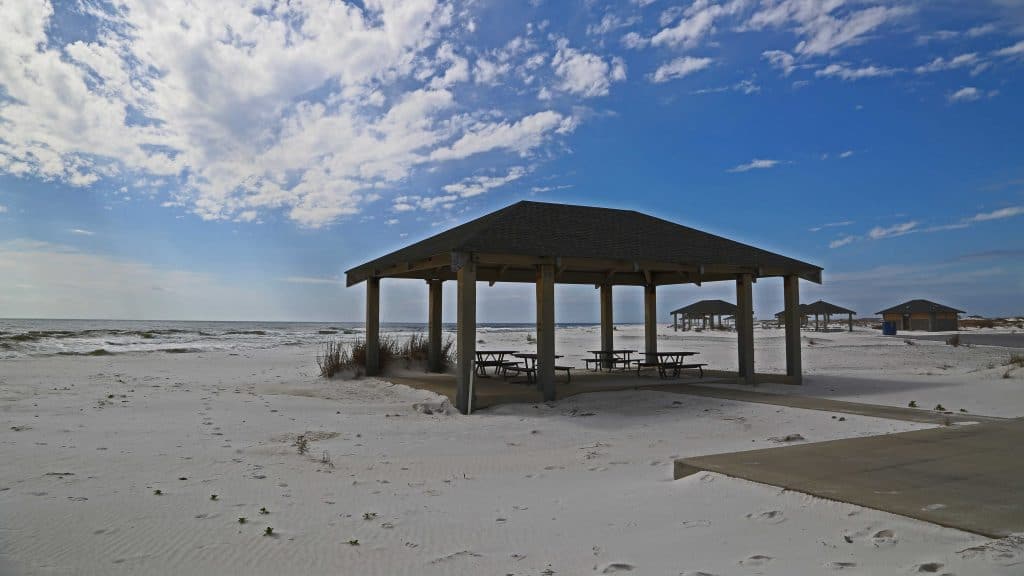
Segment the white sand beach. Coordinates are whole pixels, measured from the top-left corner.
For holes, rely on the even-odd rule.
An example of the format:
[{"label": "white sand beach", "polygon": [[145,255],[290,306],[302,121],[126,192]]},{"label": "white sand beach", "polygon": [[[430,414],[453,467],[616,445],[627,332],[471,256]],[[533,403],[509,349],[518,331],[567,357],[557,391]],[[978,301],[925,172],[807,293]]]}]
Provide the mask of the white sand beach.
[{"label": "white sand beach", "polygon": [[[557,403],[504,405],[468,416],[422,409],[442,407],[442,398],[381,379],[325,380],[317,376],[314,347],[303,345],[237,352],[26,357],[3,360],[0,391],[0,574],[780,574],[1020,574],[1024,545],[1019,537],[995,541],[970,533],[710,473],[672,481],[672,458],[780,445],[771,439],[798,433],[809,442],[922,428],[926,425],[650,391],[603,392],[572,397]],[[912,398],[978,414],[1020,416],[1024,409],[1024,369],[1003,378],[1007,348],[963,347],[837,332],[805,335],[806,386],[764,389],[899,405]],[[733,368],[735,339],[732,333],[676,333],[664,329],[661,346],[699,350],[712,368]],[[596,340],[596,327],[560,328],[558,348],[574,364]],[[782,367],[781,331],[757,331],[759,371]],[[482,332],[480,347],[527,346],[525,329]],[[642,336],[640,327],[621,326],[617,343],[628,347]],[[295,444],[298,435],[308,438],[308,453],[300,455]]]}]

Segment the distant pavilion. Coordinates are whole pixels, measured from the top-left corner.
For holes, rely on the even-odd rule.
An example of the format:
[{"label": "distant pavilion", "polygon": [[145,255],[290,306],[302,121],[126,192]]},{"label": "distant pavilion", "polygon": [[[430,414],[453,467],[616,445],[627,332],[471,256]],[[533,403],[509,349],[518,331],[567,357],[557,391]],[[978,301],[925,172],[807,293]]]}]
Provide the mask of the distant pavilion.
[{"label": "distant pavilion", "polygon": [[[853,318],[856,314],[855,311],[821,300],[808,304],[800,304],[801,326],[806,325],[810,316],[814,316],[815,322],[814,326],[817,332],[822,328],[819,319],[824,319],[824,326],[827,327],[831,321],[832,315],[847,315],[848,321],[848,331],[853,332]],[[785,311],[781,311],[775,315],[777,320],[780,325],[782,324],[785,316]]]},{"label": "distant pavilion", "polygon": [[422,279],[428,283],[428,309],[429,369],[440,371],[442,282],[457,281],[457,328],[456,407],[463,413],[470,412],[476,341],[476,293],[478,281],[532,283],[536,285],[537,381],[545,400],[555,400],[554,284],[591,284],[600,289],[600,345],[603,350],[613,350],[612,288],[622,286],[644,286],[645,330],[645,352],[657,353],[656,291],[658,286],[723,281],[735,282],[737,296],[738,380],[754,385],[754,360],[752,286],[758,278],[783,277],[786,317],[787,381],[797,384],[802,380],[798,307],[800,278],[821,284],[820,267],[634,211],[583,206],[521,201],[346,271],[348,287],[365,281],[367,286],[366,325],[368,375],[379,374],[380,284],[382,278]]},{"label": "distant pavilion", "polygon": [[[738,307],[734,304],[718,299],[712,300],[701,300],[673,311],[673,327],[677,332],[680,328],[685,331],[693,328],[694,320],[700,321],[702,328],[712,328],[716,327],[715,318],[717,317],[717,328],[723,328],[723,317],[734,317],[738,312]],[[682,317],[681,327],[679,321]]]}]

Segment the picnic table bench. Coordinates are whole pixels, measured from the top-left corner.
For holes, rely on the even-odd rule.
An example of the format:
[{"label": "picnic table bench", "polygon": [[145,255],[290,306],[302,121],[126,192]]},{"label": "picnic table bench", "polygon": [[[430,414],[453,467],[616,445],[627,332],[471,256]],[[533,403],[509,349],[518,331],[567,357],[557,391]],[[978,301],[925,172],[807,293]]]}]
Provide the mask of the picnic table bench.
[{"label": "picnic table bench", "polygon": [[[536,378],[538,354],[534,353],[516,353],[513,356],[524,360],[523,364],[515,363],[516,365],[504,368],[506,374],[511,373],[526,374],[528,384],[535,382]],[[572,367],[568,366],[561,366],[556,364],[553,369],[557,372],[565,372],[567,378],[567,382],[571,382],[571,373]],[[563,355],[556,355],[555,359],[563,358]]]},{"label": "picnic table bench", "polygon": [[693,356],[699,354],[696,352],[666,352],[648,353],[644,352],[645,360],[634,360],[639,377],[640,371],[645,368],[657,368],[660,378],[668,378],[671,371],[671,377],[679,377],[681,369],[690,369],[695,368],[699,370],[700,378],[703,378],[703,367],[707,365],[706,363],[686,363],[684,359],[688,356]]},{"label": "picnic table bench", "polygon": [[475,353],[476,359],[474,364],[477,376],[485,378],[490,377],[487,373],[487,368],[493,368],[494,375],[505,371],[508,366],[518,364],[518,362],[507,361],[505,357],[511,355],[515,355],[517,351],[513,350],[477,350]]},{"label": "picnic table bench", "polygon": [[[623,370],[629,369],[633,362],[632,355],[637,350],[619,349],[614,350],[593,350],[587,351],[595,357],[584,360],[587,369],[598,371],[603,367],[607,367],[609,371],[617,367]],[[592,364],[595,368],[590,368]]]}]

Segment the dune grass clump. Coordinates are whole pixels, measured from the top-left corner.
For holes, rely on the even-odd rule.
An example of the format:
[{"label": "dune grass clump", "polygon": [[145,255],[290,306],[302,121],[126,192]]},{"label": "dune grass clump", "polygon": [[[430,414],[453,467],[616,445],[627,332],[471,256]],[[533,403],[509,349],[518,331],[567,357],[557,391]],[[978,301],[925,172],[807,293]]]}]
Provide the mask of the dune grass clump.
[{"label": "dune grass clump", "polygon": [[961,345],[960,336],[959,334],[955,334],[946,340],[946,344],[954,347],[958,347]]},{"label": "dune grass clump", "polygon": [[[316,359],[321,375],[327,379],[345,371],[351,371],[357,376],[362,375],[366,367],[367,343],[364,338],[349,344],[334,340],[326,342],[322,345]],[[425,365],[429,358],[429,338],[422,334],[413,334],[409,339],[403,342],[392,336],[382,336],[379,340],[379,365],[382,371],[399,360],[403,360],[406,368],[418,364]],[[455,341],[449,337],[441,344],[441,370],[447,370],[455,364]]]},{"label": "dune grass clump", "polygon": [[348,350],[341,342],[332,340],[323,344],[320,351],[316,359],[321,375],[326,378],[330,378],[337,374],[346,368],[351,366],[352,360]]},{"label": "dune grass clump", "polygon": [[1006,366],[1024,368],[1024,354],[1018,353],[1014,353],[1010,355],[1010,356],[1008,361],[1004,364]]}]

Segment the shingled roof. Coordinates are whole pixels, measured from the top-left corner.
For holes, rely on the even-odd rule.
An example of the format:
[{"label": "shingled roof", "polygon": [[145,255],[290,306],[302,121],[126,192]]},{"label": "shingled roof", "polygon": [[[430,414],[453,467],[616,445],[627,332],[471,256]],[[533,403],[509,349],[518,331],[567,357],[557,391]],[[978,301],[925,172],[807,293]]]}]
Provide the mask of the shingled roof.
[{"label": "shingled roof", "polygon": [[964,311],[923,299],[914,299],[893,307],[875,313],[878,314],[902,314],[925,313],[964,313]]},{"label": "shingled roof", "polygon": [[353,268],[346,272],[348,286],[372,277],[431,278],[452,279],[463,257],[471,257],[478,265],[480,280],[533,282],[535,278],[535,264],[552,262],[559,270],[557,281],[561,283],[601,283],[602,278],[616,284],[672,284],[731,279],[738,273],[749,273],[758,277],[795,275],[820,284],[820,267],[635,211],[583,206],[521,201]]},{"label": "shingled roof", "polygon": [[675,310],[670,314],[691,315],[699,316],[702,315],[735,315],[739,308],[734,304],[718,299],[711,300],[703,300],[695,302],[687,306]]},{"label": "shingled roof", "polygon": [[[801,315],[850,314],[857,315],[855,311],[821,300],[808,304],[799,304],[799,312]],[[784,315],[784,311],[776,313],[777,317]]]}]

